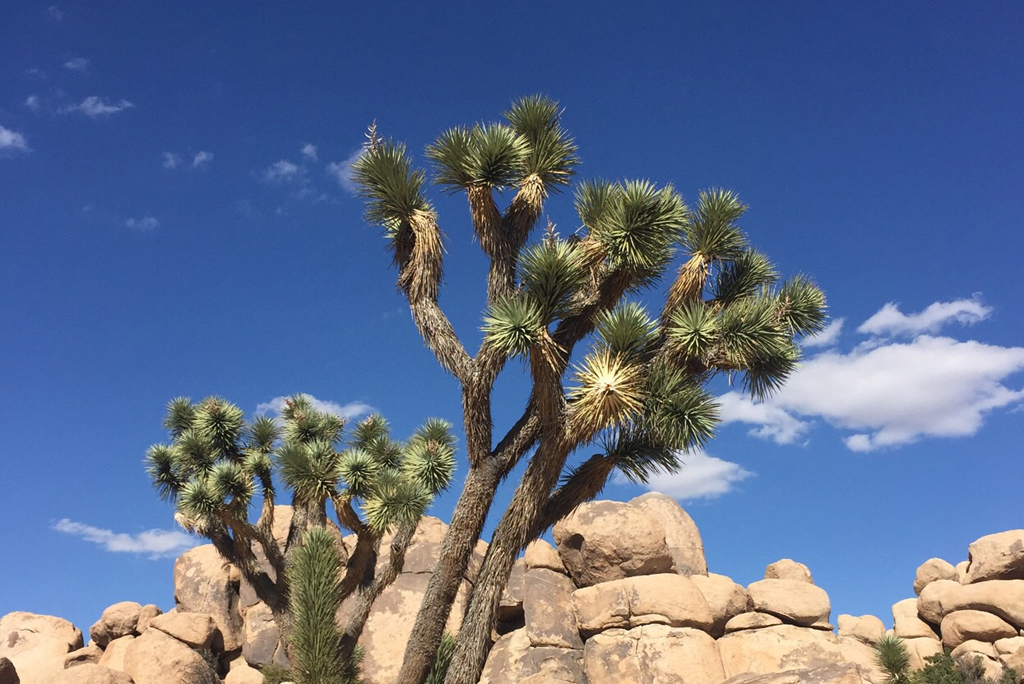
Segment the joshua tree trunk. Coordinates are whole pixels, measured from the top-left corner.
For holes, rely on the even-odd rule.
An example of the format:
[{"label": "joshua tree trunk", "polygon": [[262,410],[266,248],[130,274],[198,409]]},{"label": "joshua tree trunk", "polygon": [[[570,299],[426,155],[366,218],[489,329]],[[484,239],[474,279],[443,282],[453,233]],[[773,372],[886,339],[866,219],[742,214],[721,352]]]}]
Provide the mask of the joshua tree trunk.
[{"label": "joshua tree trunk", "polygon": [[435,659],[437,645],[440,641],[451,609],[464,576],[471,554],[480,535],[496,489],[502,476],[502,469],[488,459],[471,469],[453,514],[448,532],[444,539],[437,563],[431,576],[406,649],[402,667],[397,682],[422,682],[428,675]]}]

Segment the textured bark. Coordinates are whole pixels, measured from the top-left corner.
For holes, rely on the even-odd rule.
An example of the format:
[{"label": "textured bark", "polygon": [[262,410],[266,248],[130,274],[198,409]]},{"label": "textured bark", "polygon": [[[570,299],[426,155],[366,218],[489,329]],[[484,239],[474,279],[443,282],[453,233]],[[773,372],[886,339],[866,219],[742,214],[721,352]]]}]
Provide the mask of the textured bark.
[{"label": "textured bark", "polygon": [[401,670],[397,681],[411,684],[423,682],[429,673],[450,611],[467,568],[473,550],[480,535],[496,489],[503,474],[493,461],[487,460],[470,471],[455,510],[408,642]]}]

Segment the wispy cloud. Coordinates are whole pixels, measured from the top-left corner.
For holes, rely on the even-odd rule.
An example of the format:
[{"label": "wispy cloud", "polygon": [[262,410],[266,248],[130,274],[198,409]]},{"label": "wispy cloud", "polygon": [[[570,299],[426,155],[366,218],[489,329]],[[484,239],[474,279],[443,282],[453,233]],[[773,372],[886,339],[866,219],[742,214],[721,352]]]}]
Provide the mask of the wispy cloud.
[{"label": "wispy cloud", "polygon": [[64,67],[69,70],[81,73],[87,72],[91,63],[88,59],[80,57],[75,58],[71,59],[64,63]]},{"label": "wispy cloud", "polygon": [[39,95],[33,94],[27,97],[25,101],[24,106],[33,111],[38,111],[41,105]]},{"label": "wispy cloud", "polygon": [[52,528],[57,531],[78,537],[88,542],[99,545],[107,551],[115,553],[128,553],[147,556],[151,559],[175,557],[200,543],[197,538],[178,530],[170,530],[152,529],[135,534],[117,533],[111,530],[95,527],[65,518],[58,521]]},{"label": "wispy cloud", "polygon": [[[332,414],[348,420],[373,412],[373,407],[363,402],[355,401],[342,405],[335,402],[322,400],[308,395],[316,410]],[[262,415],[271,414],[280,415],[289,397],[279,396],[265,402],[258,404],[256,408],[256,415]]]},{"label": "wispy cloud", "polygon": [[921,312],[910,314],[903,314],[896,303],[889,302],[857,328],[860,333],[883,336],[911,336],[924,333],[936,333],[944,326],[953,322],[965,325],[972,325],[988,318],[993,311],[976,297],[971,299],[960,299],[948,302],[935,302]]},{"label": "wispy cloud", "polygon": [[304,179],[306,173],[304,168],[292,162],[283,159],[272,164],[262,172],[261,177],[264,182],[275,185],[282,185],[300,182]]},{"label": "wispy cloud", "polygon": [[[657,491],[682,501],[716,498],[733,490],[736,485],[755,474],[736,463],[712,456],[700,449],[691,453],[680,454],[681,467],[674,473],[659,473],[651,477],[644,487],[650,491]],[[614,482],[621,484],[628,482],[618,470],[614,477]]]},{"label": "wispy cloud", "polygon": [[166,169],[174,170],[181,164],[181,158],[178,154],[171,152],[163,152],[163,161],[162,166]]},{"label": "wispy cloud", "polygon": [[[761,403],[731,391],[720,398],[723,423],[738,422],[754,426],[750,434],[786,445],[803,441],[817,418],[850,433],[842,437],[847,447],[857,452],[909,444],[924,438],[962,437],[976,434],[991,411],[1019,406],[1024,402],[1024,389],[1015,389],[1005,383],[1012,375],[1024,370],[1024,347],[1008,347],[920,334],[910,342],[879,339],[858,346],[848,353],[825,351],[807,359],[772,399]],[[868,333],[888,331],[901,335],[911,330],[932,329],[949,321],[974,322],[988,316],[992,310],[972,300],[935,304],[920,314],[895,316],[888,305],[857,330]]]},{"label": "wispy cloud", "polygon": [[54,21],[61,21],[64,17],[64,12],[56,5],[52,5],[47,8],[47,13],[49,18]]},{"label": "wispy cloud", "polygon": [[160,222],[156,218],[150,215],[139,218],[128,218],[124,223],[125,227],[133,230],[142,231],[148,231],[153,230],[160,226]]},{"label": "wispy cloud", "polygon": [[363,153],[364,148],[360,147],[351,154],[347,159],[342,162],[332,162],[327,165],[326,171],[335,178],[339,185],[347,192],[354,195],[359,191],[353,179],[353,165]]},{"label": "wispy cloud", "polygon": [[310,143],[306,143],[301,149],[301,153],[304,158],[309,161],[315,162],[318,158],[318,154],[317,147]]},{"label": "wispy cloud", "polygon": [[200,151],[195,154],[192,164],[193,168],[199,168],[211,163],[214,157],[213,153],[206,151]]},{"label": "wispy cloud", "polygon": [[96,96],[89,96],[83,100],[80,104],[67,106],[60,111],[63,113],[79,112],[92,118],[111,115],[133,107],[133,103],[123,99],[118,102],[107,102],[103,98]]},{"label": "wispy cloud", "polygon": [[845,322],[845,317],[832,320],[819,334],[804,339],[801,343],[803,347],[826,347],[834,345],[838,340],[841,334],[843,326]]},{"label": "wispy cloud", "polygon": [[24,135],[0,125],[0,153],[8,154],[17,153],[25,153],[31,150]]}]

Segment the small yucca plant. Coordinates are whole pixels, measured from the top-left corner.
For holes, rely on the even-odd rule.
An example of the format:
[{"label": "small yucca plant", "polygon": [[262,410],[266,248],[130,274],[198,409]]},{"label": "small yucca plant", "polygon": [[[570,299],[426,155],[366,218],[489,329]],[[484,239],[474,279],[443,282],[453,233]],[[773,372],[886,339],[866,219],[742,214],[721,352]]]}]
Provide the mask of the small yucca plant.
[{"label": "small yucca plant", "polygon": [[911,681],[910,668],[910,656],[906,646],[900,638],[890,635],[886,635],[876,645],[876,663],[886,674],[886,684],[907,684]]}]

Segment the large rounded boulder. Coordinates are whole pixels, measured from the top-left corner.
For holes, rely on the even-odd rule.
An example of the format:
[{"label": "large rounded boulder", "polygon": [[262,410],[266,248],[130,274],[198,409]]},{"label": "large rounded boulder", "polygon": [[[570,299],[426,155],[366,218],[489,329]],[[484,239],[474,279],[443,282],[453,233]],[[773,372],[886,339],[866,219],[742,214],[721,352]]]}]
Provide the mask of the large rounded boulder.
[{"label": "large rounded boulder", "polygon": [[965,580],[968,584],[988,580],[1024,579],[1024,528],[985,536],[969,545],[970,562]]},{"label": "large rounded boulder", "polygon": [[242,647],[244,640],[244,626],[240,608],[239,587],[240,577],[236,568],[223,558],[213,545],[202,545],[187,551],[177,559],[174,569],[175,600],[180,611],[192,613],[205,613],[212,617],[218,628],[218,633],[215,638],[214,649],[218,651],[232,651]]},{"label": "large rounded boulder", "polygon": [[84,645],[82,632],[71,623],[61,618],[24,612],[12,612],[0,618],[0,658],[6,658],[11,662],[22,684],[31,684],[44,681],[63,670],[66,656]]}]

